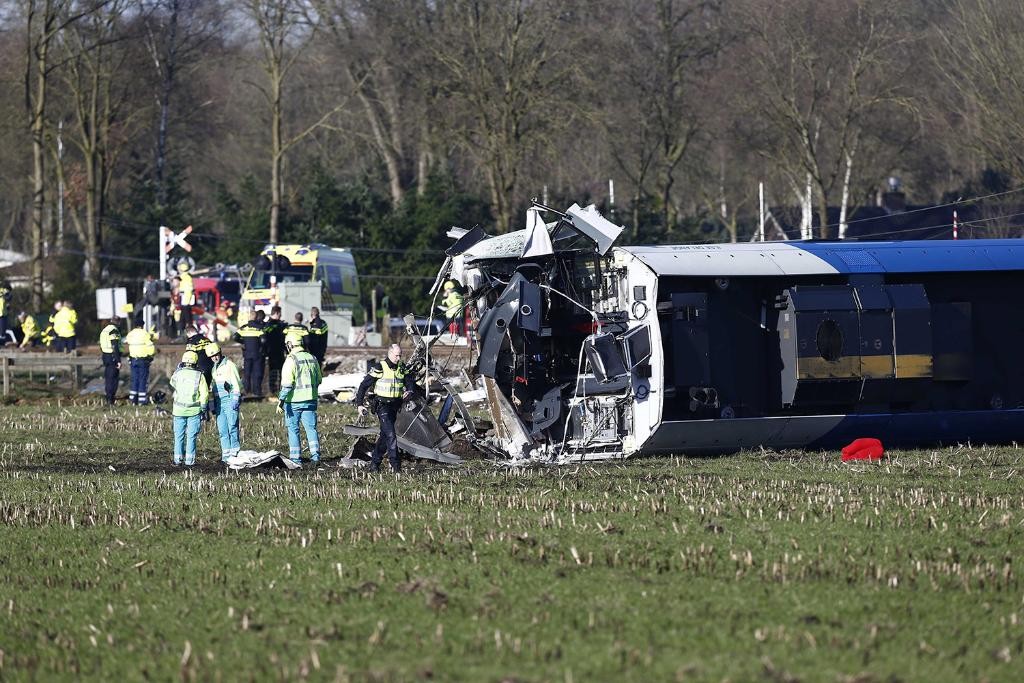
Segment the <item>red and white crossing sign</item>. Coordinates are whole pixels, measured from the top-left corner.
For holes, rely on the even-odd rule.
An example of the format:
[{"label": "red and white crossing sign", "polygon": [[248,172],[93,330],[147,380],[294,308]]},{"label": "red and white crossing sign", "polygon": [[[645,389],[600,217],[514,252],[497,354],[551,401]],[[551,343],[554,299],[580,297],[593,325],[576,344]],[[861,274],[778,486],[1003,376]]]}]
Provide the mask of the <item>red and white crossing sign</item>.
[{"label": "red and white crossing sign", "polygon": [[175,246],[179,246],[187,252],[191,252],[192,246],[186,240],[187,236],[192,232],[193,227],[190,225],[176,234],[173,230],[165,226],[161,226],[165,236],[164,241],[164,247],[165,253],[170,253]]}]

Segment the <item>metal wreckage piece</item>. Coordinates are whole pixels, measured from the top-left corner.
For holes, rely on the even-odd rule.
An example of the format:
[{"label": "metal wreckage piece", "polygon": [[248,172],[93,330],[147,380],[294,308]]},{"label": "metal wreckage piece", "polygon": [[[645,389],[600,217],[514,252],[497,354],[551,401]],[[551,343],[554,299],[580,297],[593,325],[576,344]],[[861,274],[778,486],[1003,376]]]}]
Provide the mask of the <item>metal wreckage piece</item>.
[{"label": "metal wreckage piece", "polygon": [[[449,394],[437,419],[419,407],[406,415],[403,451],[446,455],[456,431],[481,453],[511,463],[556,463],[623,458],[636,454],[723,453],[760,445],[772,448],[835,448],[863,436],[883,437],[888,448],[948,443],[1007,443],[1024,439],[1024,395],[1015,357],[1023,336],[1015,332],[1000,345],[990,340],[1006,333],[1005,309],[990,292],[1019,286],[1024,269],[1024,244],[1019,240],[892,242],[821,241],[612,247],[622,228],[603,218],[592,205],[559,211],[534,203],[524,230],[491,237],[479,228],[449,230],[454,241],[431,291],[435,296],[446,279],[461,281],[473,321],[479,355],[469,393],[460,394],[431,368],[430,345],[418,336],[414,364]],[[488,415],[475,420],[465,404],[471,399],[485,402]]]},{"label": "metal wreckage piece", "polygon": [[[444,377],[431,361],[430,348],[438,339],[425,340],[418,329],[413,315],[406,315],[405,320],[407,333],[414,342],[414,353],[407,366],[409,371],[418,376],[419,382],[426,390],[426,397],[414,396],[404,402],[395,423],[399,451],[416,458],[457,465],[463,461],[460,457],[450,452],[454,435],[463,431],[473,434],[477,429],[475,421],[451,379]],[[380,434],[378,425],[344,425],[343,434],[360,437],[353,443],[344,462],[352,464],[354,455],[367,446],[365,440],[374,439]],[[439,386],[445,395],[438,416],[431,410],[429,397],[433,388],[435,392]]]}]

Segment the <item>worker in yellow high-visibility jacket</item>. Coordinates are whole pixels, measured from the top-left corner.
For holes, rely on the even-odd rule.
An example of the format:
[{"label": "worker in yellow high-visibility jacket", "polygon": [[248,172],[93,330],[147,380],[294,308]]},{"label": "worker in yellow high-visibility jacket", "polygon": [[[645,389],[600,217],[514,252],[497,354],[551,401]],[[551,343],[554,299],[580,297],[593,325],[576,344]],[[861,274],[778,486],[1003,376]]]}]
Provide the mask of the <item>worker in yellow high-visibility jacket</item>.
[{"label": "worker in yellow high-visibility jacket", "polygon": [[150,366],[156,353],[155,338],[155,333],[150,333],[145,329],[143,320],[140,316],[135,322],[133,328],[124,339],[130,361],[131,379],[129,398],[130,403],[140,405],[148,405],[148,382]]},{"label": "worker in yellow high-visibility jacket", "polygon": [[54,333],[57,339],[57,350],[67,353],[73,352],[77,348],[76,328],[78,320],[77,313],[71,300],[64,300],[60,309],[56,311],[52,319]]}]

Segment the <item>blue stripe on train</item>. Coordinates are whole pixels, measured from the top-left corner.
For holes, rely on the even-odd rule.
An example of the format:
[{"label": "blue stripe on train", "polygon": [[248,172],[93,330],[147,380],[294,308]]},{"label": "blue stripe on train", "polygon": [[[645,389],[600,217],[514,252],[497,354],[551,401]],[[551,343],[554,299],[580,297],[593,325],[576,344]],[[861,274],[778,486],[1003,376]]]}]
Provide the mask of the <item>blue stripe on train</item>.
[{"label": "blue stripe on train", "polygon": [[971,271],[1024,270],[1024,239],[981,239],[977,240],[960,240],[883,242],[794,242],[788,243],[816,256],[843,273],[952,272]]}]

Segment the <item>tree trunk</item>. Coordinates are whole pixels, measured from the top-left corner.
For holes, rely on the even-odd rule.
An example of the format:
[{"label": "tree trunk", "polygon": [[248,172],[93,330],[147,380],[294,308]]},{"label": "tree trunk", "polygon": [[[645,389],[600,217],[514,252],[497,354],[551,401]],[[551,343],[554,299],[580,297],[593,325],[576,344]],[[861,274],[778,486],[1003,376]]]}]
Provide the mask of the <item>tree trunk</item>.
[{"label": "tree trunk", "polygon": [[180,5],[179,0],[171,0],[171,12],[168,24],[167,50],[164,69],[161,75],[160,108],[159,116],[155,165],[155,178],[157,193],[157,202],[160,208],[164,209],[167,203],[166,172],[167,148],[170,102],[176,70],[178,17]]},{"label": "tree trunk", "polygon": [[270,221],[269,242],[275,245],[279,239],[279,229],[281,202],[283,193],[282,166],[283,157],[282,122],[283,115],[281,97],[282,79],[279,73],[275,70],[272,76],[272,168],[271,189],[272,197],[270,209]]},{"label": "tree trunk", "polygon": [[31,303],[34,310],[42,310],[44,291],[44,251],[46,228],[44,223],[45,207],[45,151],[44,144],[48,67],[48,52],[53,26],[56,20],[52,5],[48,0],[45,4],[38,41],[32,35],[32,14],[29,15],[28,38],[35,54],[35,99],[31,98],[32,59],[26,65],[26,106],[29,112],[33,160],[31,226]]}]

